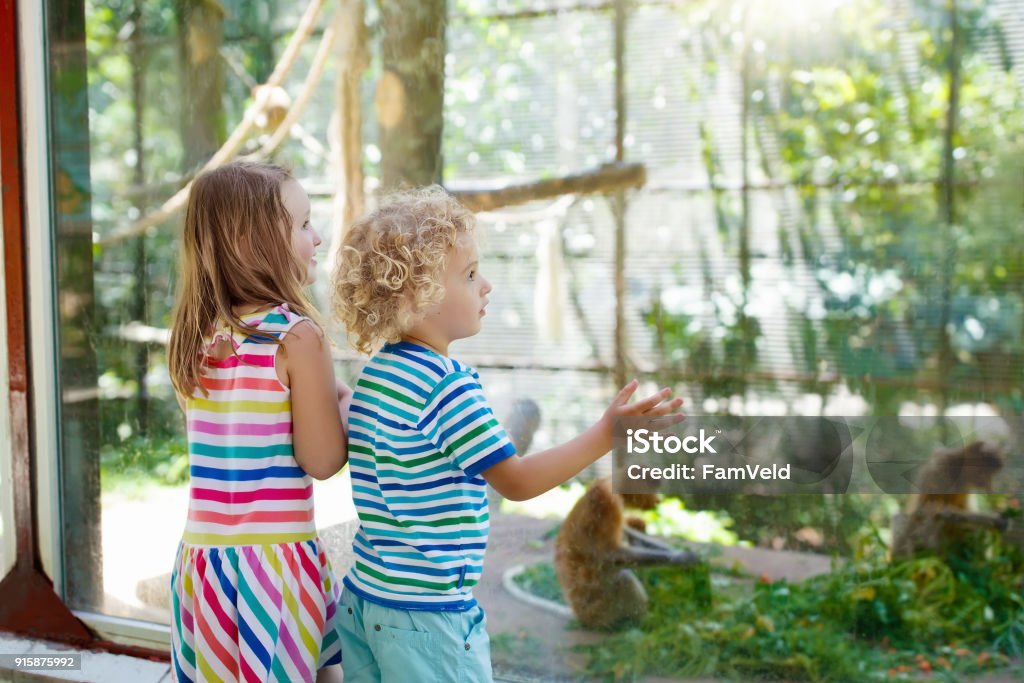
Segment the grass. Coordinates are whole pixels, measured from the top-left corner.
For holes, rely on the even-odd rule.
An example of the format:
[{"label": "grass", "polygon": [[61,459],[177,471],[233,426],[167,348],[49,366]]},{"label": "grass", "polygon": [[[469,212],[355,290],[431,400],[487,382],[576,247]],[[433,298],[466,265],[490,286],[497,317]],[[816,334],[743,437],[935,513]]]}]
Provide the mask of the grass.
[{"label": "grass", "polygon": [[515,583],[528,593],[563,605],[567,605],[558,581],[553,564],[549,562],[541,562],[527,567],[514,578]]}]

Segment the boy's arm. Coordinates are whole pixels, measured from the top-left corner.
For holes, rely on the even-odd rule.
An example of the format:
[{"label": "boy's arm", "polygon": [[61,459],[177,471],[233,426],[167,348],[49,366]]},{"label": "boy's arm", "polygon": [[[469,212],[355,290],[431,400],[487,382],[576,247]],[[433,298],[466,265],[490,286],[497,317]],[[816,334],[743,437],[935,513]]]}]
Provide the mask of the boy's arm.
[{"label": "boy's arm", "polygon": [[347,385],[343,380],[337,380],[338,400],[338,404],[346,451],[348,443],[348,421],[351,404],[354,393],[353,389]]},{"label": "boy's arm", "polygon": [[603,426],[603,419],[575,438],[561,445],[523,457],[507,458],[485,470],[482,475],[487,482],[504,497],[516,501],[530,499],[568,480],[610,450],[612,443],[610,426]]},{"label": "boy's arm", "polygon": [[[486,481],[504,497],[517,501],[530,499],[563,483],[605,454],[612,448],[612,423],[617,417],[640,416],[663,419],[681,406],[682,399],[667,400],[671,393],[665,389],[646,399],[632,404],[627,402],[638,386],[635,380],[621,390],[600,420],[578,437],[558,446],[524,457],[506,458],[487,469],[482,474]],[[678,422],[682,417],[678,416],[671,421]]]}]

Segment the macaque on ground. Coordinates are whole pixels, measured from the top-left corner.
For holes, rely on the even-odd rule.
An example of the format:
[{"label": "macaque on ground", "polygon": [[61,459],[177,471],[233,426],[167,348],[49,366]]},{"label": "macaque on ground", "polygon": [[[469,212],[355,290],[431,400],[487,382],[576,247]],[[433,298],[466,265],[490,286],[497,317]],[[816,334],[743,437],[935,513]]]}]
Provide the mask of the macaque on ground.
[{"label": "macaque on ground", "polygon": [[[618,494],[613,492],[610,480],[606,478],[595,482],[575,505],[561,526],[555,546],[555,567],[564,595],[581,623],[590,628],[609,628],[626,621],[635,621],[646,613],[648,599],[644,587],[630,568],[665,565],[692,566],[703,561],[697,554],[687,551],[678,551],[663,545],[638,532],[643,530],[643,520],[625,517],[624,508],[653,509],[659,500],[656,494]],[[630,541],[644,547],[629,546]]]},{"label": "macaque on ground", "polygon": [[917,479],[918,492],[912,496],[904,523],[895,531],[892,546],[892,559],[901,559],[921,554],[930,554],[946,557],[984,529],[1006,530],[1008,520],[1001,516],[975,512],[970,507],[971,492],[991,492],[993,480],[1004,466],[1004,458],[999,448],[983,441],[976,441],[962,448],[937,451]]}]

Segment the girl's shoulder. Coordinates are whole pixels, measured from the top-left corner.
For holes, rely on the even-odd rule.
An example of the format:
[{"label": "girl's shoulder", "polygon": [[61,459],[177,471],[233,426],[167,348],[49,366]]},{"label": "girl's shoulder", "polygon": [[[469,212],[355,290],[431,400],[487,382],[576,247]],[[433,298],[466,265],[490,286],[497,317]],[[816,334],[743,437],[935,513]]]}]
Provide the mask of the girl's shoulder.
[{"label": "girl's shoulder", "polygon": [[219,339],[231,339],[236,347],[243,343],[265,343],[283,341],[286,334],[300,323],[307,320],[312,322],[310,318],[292,311],[287,303],[276,304],[239,316],[242,322],[250,331],[242,333],[221,321],[209,342],[211,346],[217,343]]},{"label": "girl's shoulder", "polygon": [[280,303],[268,308],[242,317],[243,322],[248,326],[256,330],[274,333],[281,335],[288,331],[300,322],[311,319],[291,310],[287,303]]},{"label": "girl's shoulder", "polygon": [[311,321],[310,317],[297,313],[286,303],[280,303],[241,317],[244,323],[255,331],[268,332],[280,339],[287,332],[303,321]]}]

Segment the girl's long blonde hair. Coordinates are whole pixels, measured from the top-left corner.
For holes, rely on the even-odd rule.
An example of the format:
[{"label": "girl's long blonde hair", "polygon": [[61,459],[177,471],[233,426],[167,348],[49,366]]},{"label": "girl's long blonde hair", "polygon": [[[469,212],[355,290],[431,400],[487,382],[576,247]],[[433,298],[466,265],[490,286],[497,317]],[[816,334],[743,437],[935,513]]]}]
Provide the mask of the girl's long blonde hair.
[{"label": "girl's long blonde hair", "polygon": [[291,241],[292,219],[283,203],[281,189],[292,177],[284,168],[266,163],[234,162],[199,175],[193,182],[186,210],[181,245],[181,265],[179,291],[172,317],[168,364],[172,383],[179,396],[190,397],[200,385],[206,345],[216,326],[225,325],[243,334],[251,331],[233,309],[240,306],[264,306],[285,303],[297,314],[318,319],[315,309],[303,292],[307,270],[294,254]]}]

